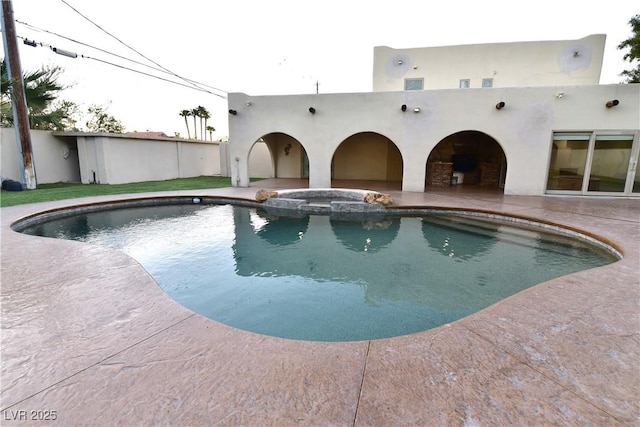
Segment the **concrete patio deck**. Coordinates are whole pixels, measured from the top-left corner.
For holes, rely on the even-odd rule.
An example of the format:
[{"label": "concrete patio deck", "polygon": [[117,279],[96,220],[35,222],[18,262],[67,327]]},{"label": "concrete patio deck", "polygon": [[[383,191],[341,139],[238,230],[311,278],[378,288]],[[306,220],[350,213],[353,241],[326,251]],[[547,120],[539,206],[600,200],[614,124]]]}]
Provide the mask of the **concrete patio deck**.
[{"label": "concrete patio deck", "polygon": [[[517,215],[579,229],[612,243],[625,255],[616,263],[544,282],[463,319],[429,331],[390,339],[341,343],[293,341],[237,330],[193,313],[170,299],[136,261],[112,249],[70,241],[33,237],[10,230],[13,221],[39,211],[99,201],[145,197],[152,194],[101,197],[1,208],[1,425],[232,425],[264,426],[315,425],[319,426],[574,425],[605,426],[640,425],[640,199],[505,196],[495,191],[466,191],[462,188],[405,194],[390,187],[369,188],[391,193],[395,205],[467,208]],[[178,195],[213,195],[252,199],[258,189],[298,188],[307,184],[298,180],[263,180],[249,187],[172,192]]]}]

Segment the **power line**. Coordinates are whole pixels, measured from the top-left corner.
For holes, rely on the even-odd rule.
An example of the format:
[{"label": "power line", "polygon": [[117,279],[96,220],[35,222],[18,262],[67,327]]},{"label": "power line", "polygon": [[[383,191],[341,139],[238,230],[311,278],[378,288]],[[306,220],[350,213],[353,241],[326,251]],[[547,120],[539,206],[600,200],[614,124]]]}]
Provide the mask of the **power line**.
[{"label": "power line", "polygon": [[221,98],[226,99],[226,96],[214,93],[193,85],[188,85],[148,73],[104,60],[86,55],[78,54],[49,45],[45,43],[39,43],[34,40],[30,40],[20,36],[17,36],[17,38],[23,39],[25,44],[35,47],[37,46],[48,47],[56,53],[73,58],[79,57],[85,59],[93,60],[99,62],[137,73],[181,86],[191,89],[208,93]]},{"label": "power line", "polygon": [[[43,32],[68,40],[74,43],[82,45],[116,57],[159,72],[176,76],[175,74],[164,69],[151,66],[151,65],[140,62],[106,50],[89,44],[49,30],[34,26],[22,21],[16,20],[17,23],[28,27],[36,31]],[[190,79],[184,78],[180,78],[197,86],[204,86],[223,93],[228,93],[227,91]],[[210,93],[212,93],[199,87],[197,89]],[[25,39],[25,44],[34,45],[30,43],[26,43],[30,40]]]},{"label": "power line", "polygon": [[148,61],[163,69],[170,74],[195,86],[199,86],[197,84],[189,80],[184,78],[149,58],[120,39],[103,28],[95,22],[83,14],[64,0],[59,0],[83,18],[120,43],[142,57]]},{"label": "power line", "polygon": [[138,70],[97,58],[81,54],[79,55],[74,52],[61,49],[45,43],[37,42],[34,40],[27,39],[21,36],[17,36],[17,38],[23,39],[24,43],[30,46],[37,47],[37,46],[48,47],[56,53],[73,58],[79,57],[85,59],[93,60],[105,64],[154,78],[191,89],[208,93],[221,98],[226,99],[226,96],[218,94],[194,85],[189,85],[178,82]]}]

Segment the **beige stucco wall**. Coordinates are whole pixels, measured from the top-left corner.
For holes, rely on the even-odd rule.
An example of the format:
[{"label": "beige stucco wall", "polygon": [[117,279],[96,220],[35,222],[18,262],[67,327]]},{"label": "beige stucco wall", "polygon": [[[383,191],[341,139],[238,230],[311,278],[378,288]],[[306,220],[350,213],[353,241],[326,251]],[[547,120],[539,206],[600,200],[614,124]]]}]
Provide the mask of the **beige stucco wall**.
[{"label": "beige stucco wall", "polygon": [[93,183],[114,184],[202,176],[220,175],[221,167],[219,143],[180,140],[172,138],[146,138],[115,134],[75,133],[65,133],[64,136],[74,136],[77,140],[82,183]]},{"label": "beige stucco wall", "polygon": [[599,83],[606,37],[603,33],[575,40],[541,41],[448,46],[402,49],[380,46],[374,48],[373,91],[404,91],[404,78],[424,78],[424,90],[459,88],[460,79],[470,79],[470,88],[481,88],[482,78],[492,78],[494,88],[515,87],[531,87],[557,85],[594,85]]},{"label": "beige stucco wall", "polygon": [[267,145],[265,142],[256,142],[251,151],[249,159],[249,176],[252,178],[274,178],[274,174],[273,163],[271,159],[271,154]]},{"label": "beige stucco wall", "polygon": [[[45,131],[31,130],[31,137],[33,156],[36,172],[37,183],[80,182],[80,172],[78,160],[78,153],[74,139],[60,139],[52,136],[51,132]],[[1,128],[1,146],[0,150],[1,165],[0,176],[4,179],[12,179],[21,182],[21,158],[18,154],[15,132],[14,128]]]},{"label": "beige stucco wall", "polygon": [[[278,96],[251,96],[240,93],[229,94],[229,108],[237,111],[237,115],[229,115],[230,143],[230,158],[239,160],[230,165],[233,185],[248,186],[247,161],[251,147],[260,138],[274,132],[283,133],[299,141],[309,157],[309,188],[326,188],[331,186],[331,168],[333,156],[341,143],[352,135],[364,132],[375,132],[389,139],[398,147],[403,159],[403,191],[424,191],[426,161],[433,148],[446,137],[460,131],[469,130],[483,132],[496,140],[504,151],[508,164],[504,190],[506,194],[544,195],[553,131],[568,131],[622,130],[640,132],[640,85],[553,86],[529,88],[457,89],[445,90]],[[605,102],[617,98],[621,103],[612,109],[605,108]],[[494,107],[500,100],[507,104],[499,111]],[[402,103],[408,106],[406,113],[401,111]],[[310,114],[309,107],[316,108],[316,114]],[[565,94],[560,98],[555,95],[560,92]]]}]

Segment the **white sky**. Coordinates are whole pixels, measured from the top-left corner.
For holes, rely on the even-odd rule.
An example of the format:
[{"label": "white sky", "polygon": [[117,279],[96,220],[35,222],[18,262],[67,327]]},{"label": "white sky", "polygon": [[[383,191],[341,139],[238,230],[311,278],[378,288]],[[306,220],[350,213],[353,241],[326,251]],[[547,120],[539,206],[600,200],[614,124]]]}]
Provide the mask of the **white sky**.
[{"label": "white sky", "polygon": [[[506,0],[448,0],[437,2],[422,0],[381,1],[377,0],[229,0],[223,1],[204,0],[12,0],[16,20],[146,64],[152,64],[105,33],[74,11],[70,5],[108,32],[147,57],[180,76],[230,92],[244,92],[251,95],[315,93],[318,80],[320,93],[371,91],[374,46],[407,48],[467,44],[576,39],[592,34],[607,34],[601,84],[620,83],[619,73],[630,66],[616,46],[631,35],[630,18],[640,12],[634,0],[608,0],[604,2],[587,2],[583,0],[540,0],[533,2]],[[89,59],[72,59],[53,53],[49,48],[25,46],[19,38],[22,67],[26,71],[34,71],[44,65],[64,67],[62,82],[74,86],[62,93],[62,98],[76,102],[84,111],[90,104],[109,105],[108,112],[123,122],[127,131],[162,131],[170,135],[179,132],[186,137],[186,127],[179,111],[202,105],[213,114],[208,124],[215,127],[214,139],[228,135],[227,99],[164,82]],[[56,36],[16,22],[17,34],[40,43],[170,78],[175,78]]]}]

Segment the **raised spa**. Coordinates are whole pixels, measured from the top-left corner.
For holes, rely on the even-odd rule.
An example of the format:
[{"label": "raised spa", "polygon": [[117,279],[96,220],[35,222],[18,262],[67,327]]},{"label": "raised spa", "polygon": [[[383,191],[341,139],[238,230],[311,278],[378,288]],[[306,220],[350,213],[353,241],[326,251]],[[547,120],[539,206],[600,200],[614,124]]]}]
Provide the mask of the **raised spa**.
[{"label": "raised spa", "polygon": [[181,304],[202,315],[231,326],[258,333],[293,339],[324,341],[347,341],[376,339],[414,333],[443,325],[478,311],[524,289],[555,277],[613,262],[618,259],[612,251],[586,238],[570,237],[534,226],[525,227],[506,221],[488,221],[468,213],[432,213],[412,210],[405,214],[319,215],[276,215],[257,206],[205,203],[198,198],[173,204],[117,208],[111,204],[107,210],[85,209],[85,213],[57,211],[13,226],[17,230],[33,235],[70,239],[108,246],[125,252],[138,261],[167,293]]}]

